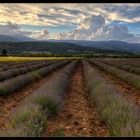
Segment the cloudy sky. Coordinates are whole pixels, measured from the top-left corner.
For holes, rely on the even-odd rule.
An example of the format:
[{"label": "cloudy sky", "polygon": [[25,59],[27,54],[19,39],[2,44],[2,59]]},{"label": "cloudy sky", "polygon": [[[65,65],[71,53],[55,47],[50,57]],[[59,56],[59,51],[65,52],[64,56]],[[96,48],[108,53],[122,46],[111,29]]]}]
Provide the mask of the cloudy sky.
[{"label": "cloudy sky", "polygon": [[49,3],[41,4],[17,4],[13,3],[9,4],[4,4],[0,3],[0,34],[9,35],[13,36],[16,35],[22,35],[34,38],[39,40],[56,39],[65,39],[100,40],[121,40],[131,42],[140,42],[140,4],[117,4],[119,3],[113,4],[105,4],[101,3],[95,4],[96,3],[90,4],[92,3],[86,4],[71,4],[73,3],[65,4],[59,3],[53,4]]}]

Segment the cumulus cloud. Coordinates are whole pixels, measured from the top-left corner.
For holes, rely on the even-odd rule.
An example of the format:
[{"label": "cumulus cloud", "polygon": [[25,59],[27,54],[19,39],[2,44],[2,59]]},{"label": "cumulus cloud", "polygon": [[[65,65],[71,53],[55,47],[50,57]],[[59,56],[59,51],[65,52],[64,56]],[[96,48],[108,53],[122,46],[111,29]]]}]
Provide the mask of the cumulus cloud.
[{"label": "cumulus cloud", "polygon": [[105,19],[100,15],[98,16],[91,16],[84,19],[80,26],[80,29],[87,29],[88,31],[95,32],[105,24]]},{"label": "cumulus cloud", "polygon": [[[111,26],[107,23],[111,23],[113,21],[118,21],[124,23],[124,22],[131,23],[135,23],[140,21],[139,12],[140,14],[140,4],[108,4],[15,4],[11,6],[11,4],[0,4],[0,24],[3,23],[6,25],[0,25],[0,34],[6,34],[10,35],[19,34],[31,36],[35,38],[42,39],[48,39],[55,36],[47,30],[27,32],[22,30],[19,25],[21,24],[34,26],[35,25],[39,26],[52,27],[59,27],[65,25],[75,25],[76,29],[74,29],[70,32],[62,32],[55,35],[57,39],[75,39],[98,40],[108,40],[110,39],[127,40],[131,39],[135,40],[135,36],[129,32],[127,27],[122,25],[115,26]],[[34,30],[34,28],[30,28]]]},{"label": "cumulus cloud", "polygon": [[37,35],[33,38],[35,38],[39,40],[47,40],[49,37],[49,33],[47,29],[45,30],[43,30],[35,34]]},{"label": "cumulus cloud", "polygon": [[140,43],[140,36],[137,36],[124,40],[131,43]]},{"label": "cumulus cloud", "polygon": [[114,26],[110,26],[106,24],[105,18],[103,16],[99,15],[100,16],[91,16],[87,18],[84,19],[84,20],[79,27],[75,30],[70,32],[64,33],[58,33],[57,36],[58,39],[74,39],[91,40],[125,40],[134,37],[134,35],[130,33],[129,32],[127,27],[123,25]]},{"label": "cumulus cloud", "polygon": [[19,25],[9,22],[6,22],[8,23],[4,25],[0,25],[0,34],[7,35],[12,35],[10,36],[17,35],[29,35],[33,33],[31,32],[29,32],[20,30],[20,29]]},{"label": "cumulus cloud", "polygon": [[116,26],[108,27],[108,28],[105,33],[105,37],[103,38],[108,39],[112,39],[123,40],[128,39],[134,37],[134,35],[130,33],[129,32],[127,27],[122,25],[118,25],[120,26]]},{"label": "cumulus cloud", "polygon": [[7,22],[7,24],[5,25],[0,25],[0,34],[15,34],[18,30],[19,32],[19,29],[18,25],[14,24],[10,23],[12,22]]},{"label": "cumulus cloud", "polygon": [[[107,25],[106,22],[105,18],[102,16],[101,15],[95,16],[91,15],[93,16],[86,17],[76,29],[72,31],[68,32],[57,33],[55,37],[57,38],[55,39],[65,39],[84,40],[124,40],[128,41],[130,40],[132,41],[136,40],[135,36],[129,32],[127,27],[123,25],[111,26]],[[41,31],[33,32],[22,31],[19,25],[10,22],[6,22],[8,23],[4,25],[0,25],[0,34],[9,35],[24,35],[31,36],[36,39],[40,40],[44,40],[51,39],[51,33],[49,33],[47,29]]]}]

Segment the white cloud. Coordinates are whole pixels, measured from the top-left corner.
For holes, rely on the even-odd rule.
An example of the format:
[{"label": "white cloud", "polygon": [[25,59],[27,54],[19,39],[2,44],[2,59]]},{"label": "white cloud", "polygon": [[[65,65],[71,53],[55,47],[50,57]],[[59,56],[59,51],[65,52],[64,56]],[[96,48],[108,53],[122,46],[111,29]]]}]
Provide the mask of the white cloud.
[{"label": "white cloud", "polygon": [[137,36],[124,40],[131,43],[140,43],[140,36]]},{"label": "white cloud", "polygon": [[87,18],[85,18],[83,22],[81,24],[76,30],[69,32],[65,33],[61,33],[57,34],[56,38],[61,39],[74,39],[91,40],[125,40],[134,37],[134,35],[130,33],[129,32],[127,27],[122,25],[114,26],[109,26],[107,25],[104,17],[100,15],[98,16],[91,16]]},{"label": "white cloud", "polygon": [[[58,4],[54,3],[50,4],[41,4],[35,3],[37,4],[11,4],[0,4],[0,34],[6,34],[10,35],[17,34],[22,34],[31,36],[35,38],[42,39],[48,39],[54,36],[46,30],[40,32],[40,31],[33,32],[28,32],[20,30],[20,24],[34,25],[45,26],[50,26],[55,27],[59,25],[68,25],[72,24],[77,26],[77,29],[70,32],[64,32],[54,35],[59,39],[81,39],[104,40],[115,39],[124,40],[128,40],[131,38],[135,39],[135,36],[128,31],[127,27],[123,26],[124,22],[130,23],[134,23],[140,21],[139,13],[140,11],[140,4],[103,4]],[[108,26],[113,21],[118,21],[123,23],[116,26]]]},{"label": "white cloud", "polygon": [[49,33],[47,29],[45,30],[40,31],[35,34],[34,38],[40,40],[47,40],[49,37]]},{"label": "white cloud", "polygon": [[29,32],[25,31],[20,30],[20,29],[19,25],[11,23],[12,22],[6,22],[8,23],[4,25],[0,25],[0,34],[7,35],[12,35],[10,36],[17,35],[29,35],[32,33],[28,31]]},{"label": "white cloud", "polygon": [[74,31],[60,33],[54,34],[49,33],[47,29],[40,31],[36,31],[32,32],[24,31],[21,30],[19,25],[9,22],[8,21],[6,25],[0,25],[0,34],[9,35],[26,35],[34,38],[39,40],[43,40],[52,39],[51,37],[53,37],[53,39],[65,39],[84,40],[123,40],[133,42],[134,42],[136,39],[137,43],[139,38],[134,36],[131,32],[130,34],[127,27],[123,25],[111,26],[107,25],[106,22],[105,18],[103,16],[99,15],[100,16],[90,16],[85,18],[77,28],[78,29],[72,30]]},{"label": "white cloud", "polygon": [[[72,23],[76,23],[80,24],[81,20],[88,16],[94,15],[98,16],[99,15],[103,15],[101,16],[106,17],[106,21],[114,21],[114,20],[132,23],[132,22],[136,22],[140,21],[139,14],[140,4],[90,4],[57,4],[53,3],[55,4],[12,4],[12,7],[11,4],[0,4],[0,23],[5,22],[5,23],[9,21],[13,23],[23,24],[42,25],[48,26],[48,25],[52,26],[58,24],[60,25],[64,23],[63,22],[59,22],[59,18],[66,23],[72,21]],[[43,17],[39,17],[38,14],[47,15]],[[52,18],[46,16],[48,15],[52,16]]]}]

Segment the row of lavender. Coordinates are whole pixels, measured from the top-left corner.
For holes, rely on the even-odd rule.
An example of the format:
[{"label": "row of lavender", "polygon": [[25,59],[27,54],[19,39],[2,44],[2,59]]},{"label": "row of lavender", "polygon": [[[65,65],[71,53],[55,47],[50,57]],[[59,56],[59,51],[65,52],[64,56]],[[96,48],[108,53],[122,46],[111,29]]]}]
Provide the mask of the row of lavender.
[{"label": "row of lavender", "polygon": [[[139,75],[140,75],[140,66],[136,66],[132,64],[127,62],[127,60],[121,60],[123,61],[119,60],[120,61],[113,59],[115,60],[105,59],[99,59],[100,62],[113,66],[123,70],[125,70],[131,73],[133,73]],[[139,64],[138,61],[137,64]]]},{"label": "row of lavender", "polygon": [[84,61],[83,60],[84,71],[85,83],[90,95],[90,101],[96,106],[97,110],[98,111],[103,122],[105,122],[112,136],[140,136],[140,116],[138,108],[124,97],[122,95],[119,90],[117,90],[115,86],[109,81],[107,80],[98,73],[88,62]]},{"label": "row of lavender", "polygon": [[20,64],[20,62],[11,62],[7,61],[5,62],[1,61],[0,64],[0,70],[2,66],[3,67],[15,65]]},{"label": "row of lavender", "polygon": [[105,59],[101,58],[96,58],[99,60],[103,60],[117,63],[118,64],[123,65],[127,64],[125,65],[130,65],[136,67],[140,67],[140,63],[138,62],[140,62],[140,58],[103,58]]},{"label": "row of lavender", "polygon": [[58,61],[44,61],[42,62],[36,63],[38,62],[31,64],[33,63],[27,64],[23,64],[20,68],[16,68],[10,69],[9,70],[0,72],[0,81],[5,81],[3,80],[9,79],[13,77],[17,77],[16,76],[24,74],[34,70],[36,70],[43,67],[54,63]]},{"label": "row of lavender", "polygon": [[132,74],[134,73],[127,72],[125,71],[112,66],[108,65],[97,60],[89,60],[90,63],[93,63],[103,70],[108,72],[114,76],[120,79],[133,86],[139,90],[140,90],[140,76],[138,75]]},{"label": "row of lavender", "polygon": [[57,68],[59,68],[66,64],[70,62],[69,60],[65,60],[63,61],[62,61],[52,64],[48,66],[48,65],[43,67],[43,68],[38,69],[27,73],[26,74],[20,75],[16,77],[10,79],[0,83],[0,95],[6,95],[8,94],[24,88],[25,87],[29,84],[33,83],[33,82],[38,80],[50,73]]},{"label": "row of lavender", "polygon": [[[5,131],[0,134],[2,136],[41,136],[43,131],[43,130],[47,129],[47,120],[57,114],[62,105],[68,89],[70,81],[70,77],[73,71],[77,64],[76,60],[71,62],[71,63],[67,65],[61,70],[52,75],[52,77],[38,89],[36,90],[25,100],[23,102],[11,117],[9,124],[9,126]],[[60,61],[59,66],[61,62]]]},{"label": "row of lavender", "polygon": [[[7,70],[8,70],[11,69],[9,70],[23,67],[29,66],[34,64],[38,64],[45,61],[41,60],[39,61],[31,61],[27,62],[29,61],[23,62],[0,62],[0,72]],[[7,65],[7,63],[8,63],[8,64]]]}]

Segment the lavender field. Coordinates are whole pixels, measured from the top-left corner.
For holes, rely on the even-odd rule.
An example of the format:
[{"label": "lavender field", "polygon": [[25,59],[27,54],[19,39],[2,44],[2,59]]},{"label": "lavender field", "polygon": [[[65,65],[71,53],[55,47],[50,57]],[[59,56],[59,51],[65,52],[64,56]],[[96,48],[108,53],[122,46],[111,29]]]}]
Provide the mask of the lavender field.
[{"label": "lavender field", "polygon": [[17,62],[12,61],[0,62],[0,105],[1,103],[0,112],[0,137],[23,137],[31,136],[35,137],[62,136],[97,136],[101,137],[122,136],[140,136],[140,107],[139,109],[140,101],[140,85],[139,68],[140,62],[138,58],[97,58],[82,59],[72,59],[36,60]]}]

